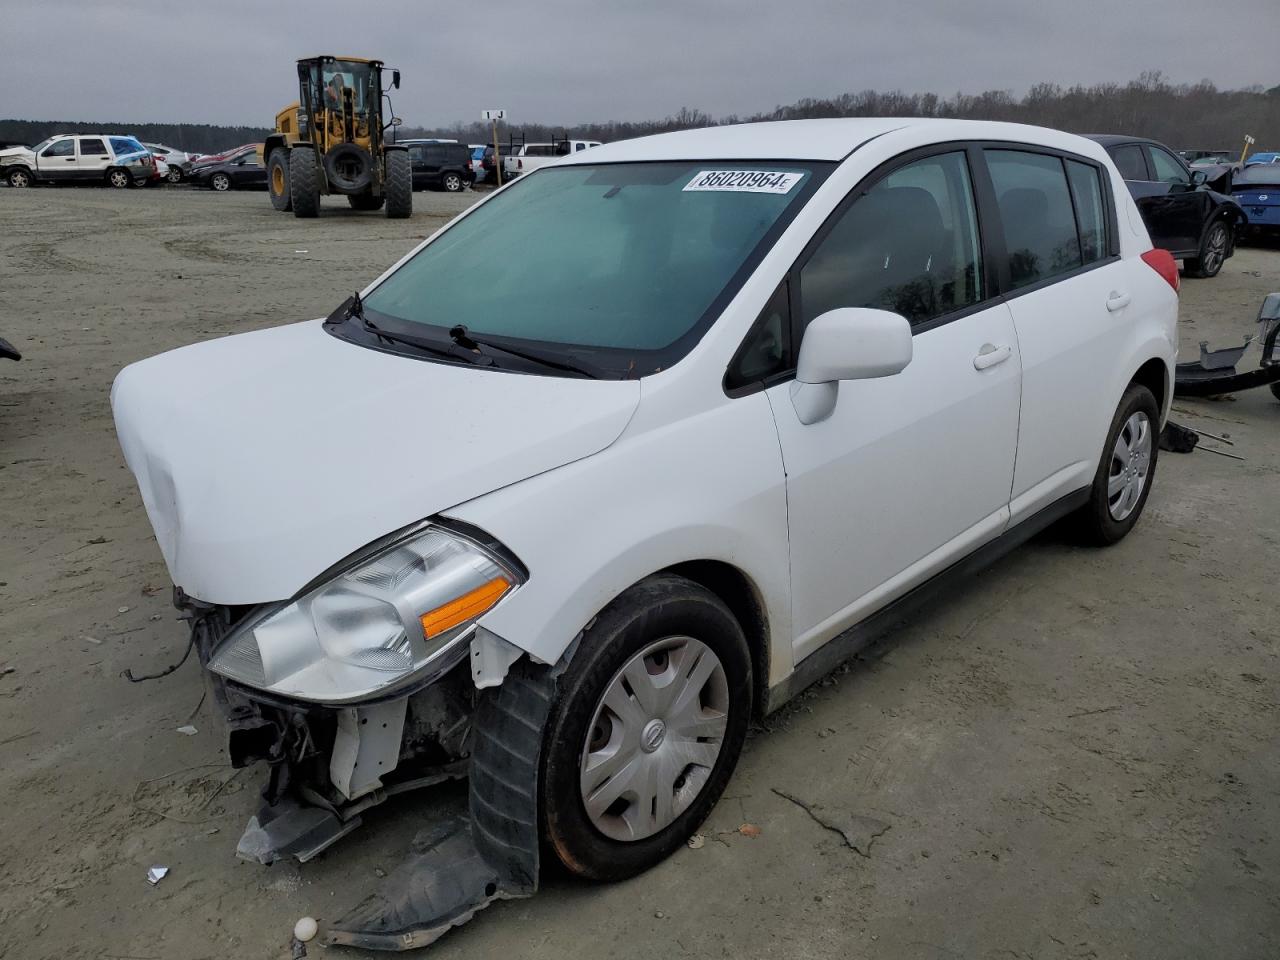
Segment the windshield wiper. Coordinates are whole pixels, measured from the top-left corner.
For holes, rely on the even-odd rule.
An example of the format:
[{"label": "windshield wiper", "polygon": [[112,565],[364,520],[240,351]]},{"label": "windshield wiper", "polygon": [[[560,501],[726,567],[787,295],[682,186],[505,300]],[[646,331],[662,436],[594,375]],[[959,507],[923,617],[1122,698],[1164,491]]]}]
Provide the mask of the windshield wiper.
[{"label": "windshield wiper", "polygon": [[410,335],[388,331],[378,325],[365,315],[362,300],[357,291],[351,297],[345,311],[345,318],[358,320],[363,328],[381,340],[403,344],[440,357],[456,362],[471,364],[478,364],[478,360],[459,353],[427,340]]},{"label": "windshield wiper", "polygon": [[574,373],[590,379],[602,379],[603,373],[599,369],[573,363],[547,356],[543,354],[514,349],[485,338],[475,336],[469,333],[464,325],[459,324],[449,329],[449,335],[456,344],[468,350],[477,350],[482,347],[498,350],[544,367]]}]

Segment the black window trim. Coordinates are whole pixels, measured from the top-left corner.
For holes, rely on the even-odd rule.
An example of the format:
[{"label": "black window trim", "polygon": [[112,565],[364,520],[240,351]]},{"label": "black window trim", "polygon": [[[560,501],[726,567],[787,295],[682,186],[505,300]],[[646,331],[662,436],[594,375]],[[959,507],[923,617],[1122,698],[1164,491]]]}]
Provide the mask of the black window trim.
[{"label": "black window trim", "polygon": [[[972,191],[979,250],[983,263],[984,291],[991,291],[984,299],[911,327],[913,337],[992,306],[999,298],[993,274],[993,263],[986,246],[986,218],[990,216],[984,209],[972,140],[957,140],[929,144],[903,152],[878,165],[861,178],[840,201],[814,233],[779,282],[789,284],[788,308],[790,315],[784,335],[784,353],[789,365],[776,373],[744,385],[733,387],[728,385],[729,373],[745,351],[760,322],[759,316],[752,324],[726,368],[722,386],[729,398],[745,396],[794,379],[802,331],[798,274],[838,223],[850,206],[886,177],[903,167],[923,159],[953,153],[963,153]],[[774,298],[771,292],[762,312]],[[987,173],[983,164],[980,169],[983,176]]]},{"label": "black window trim", "polygon": [[[1146,175],[1146,179],[1142,181],[1125,181],[1129,182],[1154,182],[1154,172],[1151,159],[1145,147],[1146,141],[1131,141],[1120,143],[1110,144],[1105,149],[1108,155],[1118,167],[1118,162],[1115,158],[1114,151],[1127,147],[1133,147],[1137,149],[1141,158]],[[1121,180],[1125,179],[1121,173]]]},{"label": "black window trim", "polygon": [[[729,386],[729,376],[758,329],[762,318],[756,317],[726,367],[721,387],[729,398],[748,396],[794,379],[802,337],[798,274],[852,204],[895,170],[922,159],[950,153],[964,152],[973,196],[980,255],[983,260],[984,299],[912,327],[913,338],[985,309],[1120,261],[1117,209],[1108,166],[1099,160],[1055,147],[1016,141],[988,140],[958,140],[930,144],[898,154],[869,171],[840,201],[815,232],[777,284],[788,284],[789,321],[784,332],[783,352],[788,365],[772,375],[738,386]],[[1080,232],[1075,196],[1064,161],[1074,160],[1094,169],[1098,175],[1103,197],[1106,238],[1106,255],[1092,262],[1015,289],[1011,284],[1005,240],[995,192],[984,151],[991,149],[1048,155],[1059,159],[1072,203],[1078,241]],[[776,285],[760,310],[763,315],[778,289]],[[1144,163],[1151,163],[1143,150]]]},{"label": "black window trim", "polygon": [[[994,249],[998,256],[1000,279],[998,299],[1007,303],[1019,297],[1076,277],[1120,260],[1117,213],[1109,172],[1100,161],[1071,152],[1041,145],[1002,141],[983,141],[976,144],[979,150],[1004,150],[1053,156],[1060,160],[1074,212],[1075,208],[1075,197],[1065,165],[1065,160],[1073,160],[1094,168],[1098,174],[1103,193],[1106,236],[1106,256],[1068,271],[1054,274],[1027,285],[1013,288],[1009,275],[1007,251],[1002,224],[998,218],[998,209],[993,186],[984,158],[981,168],[991,192],[989,199],[994,216],[991,237],[999,246]],[[1079,238],[1079,221],[1076,217],[1077,238]]]}]

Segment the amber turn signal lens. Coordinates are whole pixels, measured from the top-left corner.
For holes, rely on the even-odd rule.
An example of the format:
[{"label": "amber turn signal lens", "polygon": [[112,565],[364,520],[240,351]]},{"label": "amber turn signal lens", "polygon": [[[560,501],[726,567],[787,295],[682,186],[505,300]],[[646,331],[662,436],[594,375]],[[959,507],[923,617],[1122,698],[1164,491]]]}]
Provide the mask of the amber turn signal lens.
[{"label": "amber turn signal lens", "polygon": [[477,617],[494,605],[509,588],[510,584],[505,578],[497,577],[459,597],[421,616],[420,619],[426,639],[431,639],[459,625]]}]

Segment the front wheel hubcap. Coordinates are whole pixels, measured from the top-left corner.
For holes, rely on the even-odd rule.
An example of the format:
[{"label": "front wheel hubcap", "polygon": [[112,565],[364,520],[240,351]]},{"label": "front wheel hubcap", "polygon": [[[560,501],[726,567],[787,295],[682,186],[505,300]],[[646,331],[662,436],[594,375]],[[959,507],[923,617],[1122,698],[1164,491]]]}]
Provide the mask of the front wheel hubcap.
[{"label": "front wheel hubcap", "polygon": [[1116,522],[1126,520],[1137,507],[1145,488],[1150,467],[1153,444],[1151,421],[1144,412],[1139,411],[1129,417],[1117,436],[1113,449],[1107,489],[1109,513]]},{"label": "front wheel hubcap", "polygon": [[722,749],[728,721],[729,697],[727,674],[718,656],[706,645],[692,637],[676,636],[654,641],[630,658],[613,676],[597,704],[581,755],[580,776],[581,799],[590,822],[605,836],[622,841],[640,840],[664,830],[690,806],[707,783]]}]

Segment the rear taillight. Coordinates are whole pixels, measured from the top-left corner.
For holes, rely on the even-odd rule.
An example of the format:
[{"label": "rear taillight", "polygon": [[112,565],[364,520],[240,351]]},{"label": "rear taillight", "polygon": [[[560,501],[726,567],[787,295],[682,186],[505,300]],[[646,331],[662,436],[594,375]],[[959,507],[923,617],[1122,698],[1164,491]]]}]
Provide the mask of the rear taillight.
[{"label": "rear taillight", "polygon": [[1180,278],[1177,263],[1169,251],[1161,248],[1154,248],[1141,255],[1142,260],[1160,275],[1177,293],[1180,288]]}]

